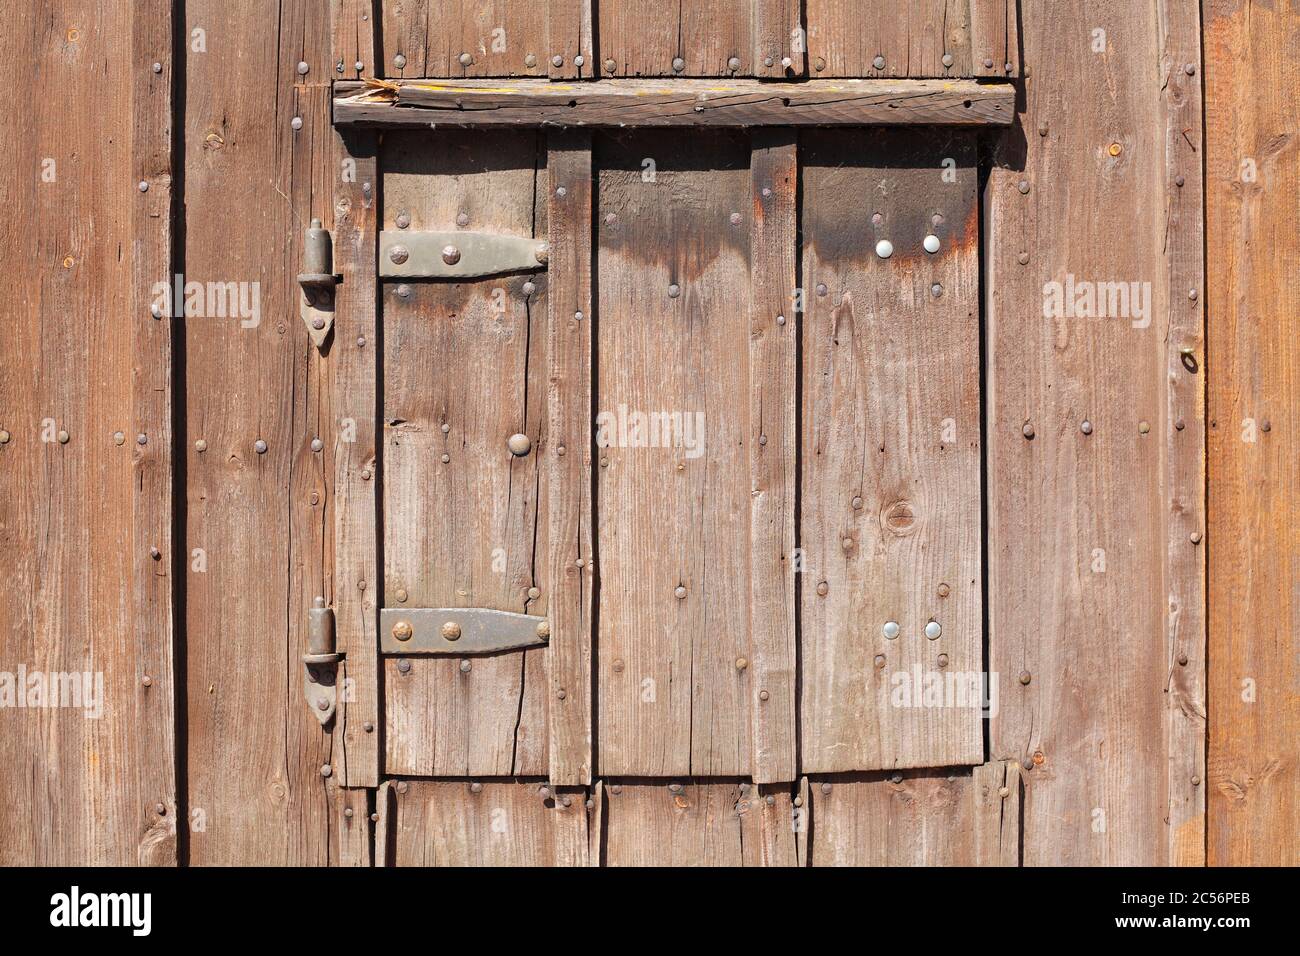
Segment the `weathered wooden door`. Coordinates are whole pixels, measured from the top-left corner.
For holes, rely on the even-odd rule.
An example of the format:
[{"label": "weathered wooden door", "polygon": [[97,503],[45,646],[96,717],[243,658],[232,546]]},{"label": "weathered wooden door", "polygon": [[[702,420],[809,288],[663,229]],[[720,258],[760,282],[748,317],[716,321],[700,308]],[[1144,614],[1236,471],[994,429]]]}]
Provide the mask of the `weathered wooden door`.
[{"label": "weathered wooden door", "polygon": [[[746,779],[794,794],[800,774],[982,764],[979,427],[978,228],[973,134],[954,130],[777,127],[695,130],[406,129],[385,133],[377,153],[379,319],[374,346],[382,439],[373,471],[379,501],[384,776],[399,778],[396,858],[403,859],[410,778],[460,781],[529,790],[552,784],[560,807],[598,778]],[[971,707],[926,697],[929,681],[975,681]],[[640,805],[629,798],[607,804],[614,834],[620,808]],[[418,784],[433,804],[446,783]]]}]

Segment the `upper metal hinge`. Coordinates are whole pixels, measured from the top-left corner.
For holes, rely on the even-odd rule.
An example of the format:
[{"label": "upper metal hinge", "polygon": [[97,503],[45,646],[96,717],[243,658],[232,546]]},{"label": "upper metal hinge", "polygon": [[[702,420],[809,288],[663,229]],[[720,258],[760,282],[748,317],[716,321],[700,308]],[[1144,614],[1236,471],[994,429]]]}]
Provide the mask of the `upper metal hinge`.
[{"label": "upper metal hinge", "polygon": [[486,608],[386,608],[381,610],[381,651],[387,654],[461,656],[546,646],[550,637],[550,624],[546,618]]},{"label": "upper metal hinge", "polygon": [[533,238],[480,232],[456,231],[415,232],[401,230],[380,232],[380,277],[388,279],[421,278],[473,278],[546,269],[549,253],[547,242]]}]

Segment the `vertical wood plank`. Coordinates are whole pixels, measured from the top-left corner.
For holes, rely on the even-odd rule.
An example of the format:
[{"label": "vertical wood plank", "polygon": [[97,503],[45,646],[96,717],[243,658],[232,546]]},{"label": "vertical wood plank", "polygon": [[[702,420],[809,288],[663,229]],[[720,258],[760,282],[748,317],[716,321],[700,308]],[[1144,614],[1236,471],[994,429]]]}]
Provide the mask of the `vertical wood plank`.
[{"label": "vertical wood plank", "polygon": [[[1209,285],[1209,342],[1203,360],[1209,373],[1209,460],[1210,700],[1208,857],[1210,865],[1295,865],[1300,858],[1300,594],[1300,507],[1295,489],[1300,485],[1300,357],[1294,262],[1300,253],[1300,174],[1294,160],[1294,138],[1300,113],[1294,65],[1300,55],[1299,12],[1294,2],[1267,5],[1217,0],[1205,4],[1207,175],[1207,236],[1214,266]],[[1192,187],[1199,169],[1180,169]],[[1195,65],[1195,50],[1176,52]]]},{"label": "vertical wood plank", "polygon": [[338,671],[342,680],[334,723],[336,766],[344,786],[373,787],[379,783],[379,695],[377,611],[380,589],[378,558],[378,520],[376,439],[378,352],[381,344],[376,326],[376,267],[378,187],[377,136],[364,133],[337,141],[335,150],[334,269],[343,278],[336,291],[335,326],[330,345],[332,466],[334,523],[332,601],[338,650],[346,656]]},{"label": "vertical wood plank", "polygon": [[366,76],[375,77],[384,75],[383,65],[375,59],[383,53],[376,47],[375,38],[376,29],[379,25],[372,18],[374,7],[373,0],[331,0],[331,16],[333,40],[333,56],[335,76],[340,79],[359,79]]},{"label": "vertical wood plank", "polygon": [[382,0],[382,68],[374,74],[397,78],[547,76],[550,54],[546,50],[548,5],[534,0]]},{"label": "vertical wood plank", "polygon": [[1187,353],[1204,356],[1206,318],[1200,303],[1206,293],[1203,165],[1205,136],[1201,76],[1201,38],[1199,6],[1187,0],[1162,0],[1157,5],[1157,41],[1163,85],[1161,121],[1164,153],[1162,185],[1166,211],[1164,245],[1167,270],[1169,328],[1164,343],[1166,417],[1174,426],[1165,430],[1164,482],[1167,501],[1166,553],[1169,598],[1164,652],[1169,675],[1164,714],[1168,753],[1167,788],[1170,865],[1204,866],[1206,858],[1206,779],[1207,695],[1207,614],[1206,547],[1189,546],[1192,538],[1206,531],[1206,374],[1189,374]]},{"label": "vertical wood plank", "polygon": [[1013,866],[1017,865],[1019,788],[1016,767],[1000,762],[977,767],[968,773],[928,770],[901,771],[890,774],[858,774],[810,782],[813,813],[811,859],[812,866]]},{"label": "vertical wood plank", "polygon": [[798,317],[791,306],[796,280],[798,162],[796,134],[790,129],[756,130],[752,136],[751,171],[751,287],[748,382],[750,471],[750,579],[749,622],[753,676],[750,687],[752,745],[751,772],[757,783],[789,781],[796,777],[796,661],[794,556],[798,442],[796,419]]},{"label": "vertical wood plank", "polygon": [[346,788],[336,784],[327,784],[334,813],[331,823],[336,839],[331,841],[330,865],[348,867],[370,867],[372,863],[370,807],[370,795],[375,791],[362,788]]},{"label": "vertical wood plank", "polygon": [[792,78],[807,76],[807,44],[801,20],[802,4],[799,0],[752,0],[752,23],[753,47],[752,71],[755,76],[770,78]]},{"label": "vertical wood plank", "polygon": [[971,3],[1014,3],[1014,0],[913,0],[904,4],[891,0],[806,0],[806,22],[810,76],[920,78],[971,75]]},{"label": "vertical wood plank", "polygon": [[549,683],[549,777],[556,785],[589,784],[592,772],[592,618],[595,560],[592,538],[591,378],[592,370],[592,171],[591,134],[585,131],[547,132],[549,248],[547,311],[548,362],[546,436],[539,453],[545,456],[548,534],[543,587],[549,590],[550,642],[546,652]]},{"label": "vertical wood plank", "polygon": [[386,820],[392,828],[393,866],[502,866],[509,867],[589,866],[589,849],[593,844],[590,830],[596,805],[582,788],[554,788],[535,782],[441,782],[404,780],[388,786],[394,805]]},{"label": "vertical wood plank", "polygon": [[[983,676],[982,637],[979,370],[979,234],[973,140],[951,133],[847,131],[803,133],[804,353],[802,545],[806,558],[802,603],[803,769],[814,772],[972,764],[983,762],[979,687]],[[922,247],[927,235],[941,243],[934,255]],[[944,695],[931,700],[930,685],[941,685]],[[891,244],[891,256],[879,256],[880,242]],[[867,197],[863,203],[845,203],[849,195]]]},{"label": "vertical wood plank", "polygon": [[[384,607],[481,607],[546,615],[549,598],[535,574],[546,547],[545,495],[538,463],[547,393],[545,273],[525,273],[465,282],[386,282],[383,287],[383,468]],[[546,648],[468,658],[416,657],[406,670],[397,657],[385,659],[386,771],[393,774],[506,776],[548,772]],[[547,182],[540,134],[534,130],[387,135],[382,160],[385,229],[398,230],[399,217],[412,231],[468,229],[545,239],[545,203],[538,203],[539,184]],[[528,436],[533,449],[524,456],[512,455],[507,442],[514,433]]]},{"label": "vertical wood plank", "polygon": [[[1197,20],[1194,3],[1166,4],[1160,19],[1136,8],[1112,8],[1104,20],[1065,2],[1025,7],[1026,140],[1004,139],[986,189],[989,667],[1001,676],[1000,708],[990,725],[992,756],[1027,766],[1023,828],[1025,864],[1158,865],[1194,861],[1203,772],[1195,772],[1205,711],[1198,673],[1204,640],[1198,567],[1204,493],[1197,460],[1201,453],[1200,298],[1190,294],[1196,273],[1200,129],[1188,88],[1196,81],[1170,60],[1194,44],[1184,28],[1165,36],[1158,24]],[[1097,27],[1105,29],[1106,55],[1093,50]],[[1091,111],[1069,111],[1063,103],[1095,103]],[[1161,229],[1124,229],[1127,223],[1161,223]],[[1159,62],[1158,78],[1144,65]]]},{"label": "vertical wood plank", "polygon": [[1018,13],[1016,0],[970,0],[970,20],[972,75],[982,77],[1004,77],[1020,75],[1019,54]]},{"label": "vertical wood plank", "polygon": [[[750,476],[748,403],[736,398],[748,388],[751,179],[749,142],[745,135],[666,131],[612,136],[599,140],[597,442],[600,447],[597,496],[598,548],[601,559],[598,624],[598,768],[609,775],[748,774],[752,747],[750,702],[756,677],[750,669]],[[780,579],[761,586],[780,589]]]},{"label": "vertical wood plank", "polygon": [[799,834],[795,825],[792,785],[759,786],[750,782],[699,782],[631,781],[606,784],[606,866],[698,867],[703,866],[800,866]]},{"label": "vertical wood plank", "polygon": [[546,5],[546,46],[544,52],[550,79],[592,79],[597,72],[593,43],[593,0],[553,0]]},{"label": "vertical wood plank", "polygon": [[0,160],[8,171],[0,190],[8,214],[0,228],[0,244],[11,263],[0,278],[5,311],[5,359],[0,368],[0,563],[7,590],[0,616],[0,865],[174,865],[176,861],[171,506],[171,320],[154,284],[171,282],[171,12],[168,4],[150,0],[135,5],[70,2],[51,8],[5,1],[0,47],[6,62],[31,74],[29,103],[0,115]]},{"label": "vertical wood plank", "polygon": [[[598,0],[600,70],[604,76],[639,77],[682,77],[747,76],[755,74],[754,55],[756,48],[754,12],[748,0]],[[794,71],[783,71],[780,56],[773,56],[772,75],[794,75]],[[790,42],[788,35],[783,42],[788,46]]]},{"label": "vertical wood plank", "polygon": [[312,450],[312,440],[329,433],[329,391],[325,369],[299,318],[297,276],[302,259],[302,233],[313,215],[328,221],[338,173],[330,124],[331,24],[313,4],[292,0],[259,18],[228,4],[203,1],[186,5],[185,35],[202,37],[207,52],[188,56],[186,87],[186,278],[201,283],[252,283],[259,291],[257,316],[186,315],[187,553],[202,550],[206,571],[191,562],[187,580],[188,792],[192,811],[200,811],[205,825],[190,835],[190,862],[196,865],[253,864],[325,865],[329,862],[333,815],[323,769],[335,757],[330,736],[308,710],[302,692],[302,656],[306,651],[307,610],[325,588],[325,556],[329,535],[324,454]]}]

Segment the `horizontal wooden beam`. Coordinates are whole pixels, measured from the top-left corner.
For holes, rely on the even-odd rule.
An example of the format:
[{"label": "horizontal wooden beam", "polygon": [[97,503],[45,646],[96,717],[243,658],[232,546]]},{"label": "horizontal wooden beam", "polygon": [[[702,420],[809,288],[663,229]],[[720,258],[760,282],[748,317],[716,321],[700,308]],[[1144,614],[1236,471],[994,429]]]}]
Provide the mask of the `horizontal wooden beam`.
[{"label": "horizontal wooden beam", "polygon": [[1015,92],[1012,84],[959,80],[817,80],[783,83],[743,80],[682,80],[613,80],[562,84],[544,80],[476,80],[340,81],[335,84],[334,121],[337,126],[602,126],[606,127],[683,126],[733,127],[811,125],[884,125],[917,124],[970,126],[1009,125],[1014,119]]}]

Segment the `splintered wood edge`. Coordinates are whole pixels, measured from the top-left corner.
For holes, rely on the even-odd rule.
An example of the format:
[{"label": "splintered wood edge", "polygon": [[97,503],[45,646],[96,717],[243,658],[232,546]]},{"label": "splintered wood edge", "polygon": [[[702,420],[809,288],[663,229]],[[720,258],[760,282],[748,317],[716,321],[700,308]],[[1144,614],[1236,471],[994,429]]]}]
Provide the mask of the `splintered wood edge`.
[{"label": "splintered wood edge", "polygon": [[657,127],[672,126],[736,127],[810,125],[912,125],[1007,126],[1015,120],[1015,89],[1012,84],[962,80],[900,80],[850,79],[776,83],[753,80],[612,80],[562,84],[545,80],[420,80],[372,82],[340,81],[334,84],[334,122],[336,126],[445,127],[525,126]]}]

